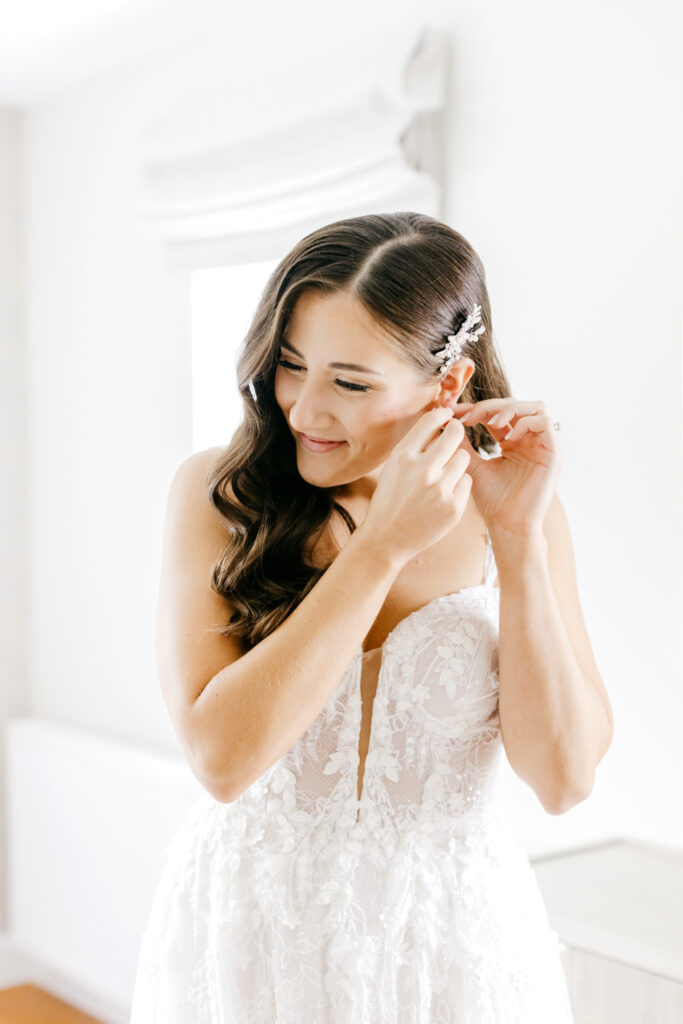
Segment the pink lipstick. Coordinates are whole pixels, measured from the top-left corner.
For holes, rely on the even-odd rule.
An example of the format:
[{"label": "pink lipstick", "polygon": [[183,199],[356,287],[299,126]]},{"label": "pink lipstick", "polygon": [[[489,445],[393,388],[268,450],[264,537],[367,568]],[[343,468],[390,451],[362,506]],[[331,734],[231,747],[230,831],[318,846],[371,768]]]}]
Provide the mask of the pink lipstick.
[{"label": "pink lipstick", "polygon": [[309,437],[301,432],[299,435],[302,445],[308,450],[316,452],[325,452],[333,450],[346,443],[345,441],[319,441]]}]

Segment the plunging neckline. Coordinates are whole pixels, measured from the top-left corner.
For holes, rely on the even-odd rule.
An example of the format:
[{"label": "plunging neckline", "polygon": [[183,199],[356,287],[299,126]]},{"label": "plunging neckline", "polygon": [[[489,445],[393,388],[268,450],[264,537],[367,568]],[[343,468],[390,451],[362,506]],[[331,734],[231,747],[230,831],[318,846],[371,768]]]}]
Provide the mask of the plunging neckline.
[{"label": "plunging neckline", "polygon": [[[371,749],[375,721],[375,705],[380,692],[380,686],[384,664],[384,650],[395,635],[407,622],[440,602],[447,602],[468,593],[480,590],[490,590],[500,592],[500,587],[487,580],[478,584],[474,584],[446,594],[437,596],[406,615],[396,625],[387,635],[383,644],[364,652],[361,644],[353,656],[352,662],[360,661],[357,690],[358,712],[358,725],[355,748],[358,755],[358,763],[356,768],[354,797],[357,808],[355,826],[359,823],[360,812],[365,792],[365,778],[367,759]],[[376,654],[379,650],[380,654],[375,691],[371,703],[367,747],[363,764],[363,773],[360,779],[360,747],[363,716],[362,681],[364,655]]]}]

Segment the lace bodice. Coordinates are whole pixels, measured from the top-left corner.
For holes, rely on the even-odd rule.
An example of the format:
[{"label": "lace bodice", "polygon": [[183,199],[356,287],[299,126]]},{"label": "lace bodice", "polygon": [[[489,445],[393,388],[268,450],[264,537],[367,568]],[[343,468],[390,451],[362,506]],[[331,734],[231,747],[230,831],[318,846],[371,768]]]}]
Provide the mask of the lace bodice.
[{"label": "lace bodice", "polygon": [[[366,757],[373,729],[382,734],[381,718],[379,725],[374,725],[374,704],[383,668],[391,666],[397,649],[392,636],[398,629],[398,625],[388,636],[383,645],[365,650],[361,648],[358,687],[361,697],[361,719],[358,732],[359,737],[358,750],[359,755],[357,792],[360,805],[362,798]],[[424,618],[432,608],[438,605],[450,607],[456,598],[491,587],[496,573],[490,539],[487,533],[484,579],[481,584],[464,588],[458,591],[435,598],[408,616],[410,620],[419,613]],[[425,701],[427,690],[410,685],[411,705],[419,704],[425,716],[440,714],[439,702],[433,698]],[[462,645],[464,636],[457,637],[452,629],[446,638],[450,644],[455,643]],[[437,652],[437,657],[451,658],[454,649],[450,648]],[[418,743],[417,736],[412,736],[404,749],[406,755],[410,752],[411,744]],[[392,713],[391,707],[384,700],[380,714]],[[379,756],[375,739],[372,758],[375,763]],[[402,762],[399,753],[398,761],[405,770],[409,768],[407,762]],[[389,681],[389,692],[399,692],[398,687],[394,688]],[[406,639],[399,651],[406,655]],[[451,712],[458,712],[459,707],[448,707]],[[415,719],[415,706],[410,713]],[[460,725],[464,724],[464,719],[460,716]],[[397,734],[391,729],[387,735]],[[406,690],[406,679],[402,685]],[[356,821],[360,821],[358,810]],[[433,671],[431,665],[427,672]],[[496,726],[492,720],[489,725]]]},{"label": "lace bodice", "polygon": [[[494,792],[487,789],[487,777],[493,770],[498,757],[497,678],[497,629],[498,589],[492,586],[495,569],[489,540],[484,582],[434,599],[399,622],[379,649],[355,652],[344,678],[325,708],[287,757],[283,766],[297,779],[297,804],[315,815],[317,807],[327,818],[330,804],[345,822],[353,817],[350,835],[359,835],[369,827],[393,832],[427,822],[456,820],[465,811],[476,806],[483,811],[493,808]],[[362,707],[361,693],[364,673],[377,677],[360,796],[358,800]]]},{"label": "lace bodice", "polygon": [[[131,1024],[186,1024],[191,1021],[219,1024],[519,1024],[572,1024],[556,933],[551,930],[527,855],[511,832],[498,795],[498,768],[502,750],[498,708],[498,591],[492,547],[488,539],[483,582],[431,600],[402,620],[375,651],[357,650],[325,707],[293,746],[235,800],[224,805],[202,794],[171,844],[142,945]],[[358,795],[363,667],[377,676],[360,799]]]}]

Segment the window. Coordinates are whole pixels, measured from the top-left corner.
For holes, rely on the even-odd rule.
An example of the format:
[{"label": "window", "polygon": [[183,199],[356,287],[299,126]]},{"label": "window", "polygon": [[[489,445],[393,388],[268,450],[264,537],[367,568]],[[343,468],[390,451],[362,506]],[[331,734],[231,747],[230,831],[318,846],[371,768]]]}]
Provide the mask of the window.
[{"label": "window", "polygon": [[279,261],[270,260],[220,267],[214,267],[197,270],[191,273],[192,388],[192,451],[199,451],[211,446],[228,444],[242,417],[242,398],[238,391],[235,370],[236,355],[250,324],[267,279]]}]

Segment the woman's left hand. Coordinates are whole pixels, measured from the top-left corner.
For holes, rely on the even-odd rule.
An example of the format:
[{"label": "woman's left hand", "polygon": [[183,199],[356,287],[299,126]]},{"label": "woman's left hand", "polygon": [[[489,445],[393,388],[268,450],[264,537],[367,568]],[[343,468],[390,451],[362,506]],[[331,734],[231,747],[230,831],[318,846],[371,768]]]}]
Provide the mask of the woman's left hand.
[{"label": "woman's left hand", "polygon": [[460,446],[470,453],[470,463],[465,470],[473,479],[471,493],[478,509],[489,526],[499,526],[511,532],[525,536],[542,530],[545,514],[553,495],[562,460],[552,419],[543,401],[524,401],[509,397],[483,400],[475,403],[457,403],[453,405],[454,416],[468,426],[482,422],[501,447],[500,457],[483,459],[476,453],[466,434]]}]

